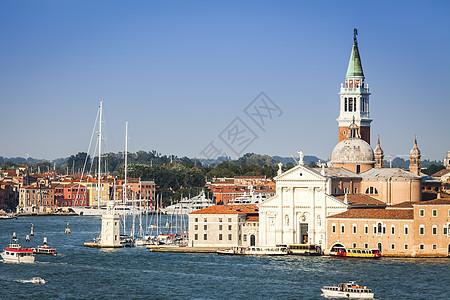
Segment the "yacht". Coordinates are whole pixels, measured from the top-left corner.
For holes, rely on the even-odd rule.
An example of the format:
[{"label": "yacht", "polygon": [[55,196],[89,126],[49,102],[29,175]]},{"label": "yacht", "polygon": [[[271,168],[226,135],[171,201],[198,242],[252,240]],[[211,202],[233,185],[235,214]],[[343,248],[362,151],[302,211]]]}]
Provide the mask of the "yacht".
[{"label": "yacht", "polygon": [[161,212],[165,214],[188,214],[195,211],[215,205],[212,200],[206,198],[204,191],[203,190],[200,194],[192,198],[184,198],[179,202],[161,209]]},{"label": "yacht", "polygon": [[369,289],[365,286],[359,286],[355,281],[351,281],[348,283],[341,283],[337,286],[325,286],[321,289],[323,293],[322,296],[329,298],[336,298],[357,299],[370,299],[374,298],[374,293]]},{"label": "yacht", "polygon": [[21,247],[17,240],[17,238],[15,232],[14,232],[13,236],[12,241],[9,245],[9,247],[6,247],[4,251],[1,253],[1,257],[2,257],[4,262],[17,263],[34,263],[35,261],[35,257],[33,251],[33,249],[29,248],[25,248]]}]

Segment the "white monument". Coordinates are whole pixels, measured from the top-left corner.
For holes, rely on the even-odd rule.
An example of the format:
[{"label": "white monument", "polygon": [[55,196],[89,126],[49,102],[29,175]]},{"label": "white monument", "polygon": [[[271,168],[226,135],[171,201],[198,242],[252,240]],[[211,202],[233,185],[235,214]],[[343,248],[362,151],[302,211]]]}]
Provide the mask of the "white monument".
[{"label": "white monument", "polygon": [[99,247],[106,248],[115,248],[122,247],[120,243],[120,220],[119,215],[114,213],[114,201],[109,201],[107,205],[107,213],[102,216],[102,223],[100,239]]}]

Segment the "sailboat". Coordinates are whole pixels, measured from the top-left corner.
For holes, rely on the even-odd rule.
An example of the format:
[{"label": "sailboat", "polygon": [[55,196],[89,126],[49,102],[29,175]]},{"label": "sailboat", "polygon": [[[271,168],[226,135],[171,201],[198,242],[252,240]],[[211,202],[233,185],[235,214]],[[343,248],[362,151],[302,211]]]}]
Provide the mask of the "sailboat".
[{"label": "sailboat", "polygon": [[[107,209],[106,202],[102,204],[101,196],[100,192],[101,184],[101,167],[102,145],[102,121],[103,111],[102,106],[103,102],[100,102],[98,116],[99,123],[98,124],[98,177],[97,188],[98,192],[97,205],[91,206],[72,206],[71,208],[76,214],[84,216],[99,216],[103,215],[107,213]],[[132,206],[125,203],[122,205],[115,205],[115,213],[122,215],[130,215],[132,212]],[[81,179],[80,182],[81,185]]]}]

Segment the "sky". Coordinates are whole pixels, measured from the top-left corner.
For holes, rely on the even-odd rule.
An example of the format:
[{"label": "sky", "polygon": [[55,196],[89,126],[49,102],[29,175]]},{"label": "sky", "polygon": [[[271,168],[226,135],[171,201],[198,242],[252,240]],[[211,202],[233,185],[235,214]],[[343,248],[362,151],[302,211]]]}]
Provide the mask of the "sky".
[{"label": "sky", "polygon": [[449,127],[450,97],[448,93],[450,61],[450,1],[365,1],[356,3],[332,1],[97,1],[0,1],[0,96],[2,129],[0,135],[0,157],[30,157],[51,160],[87,151],[100,100],[104,109],[103,138],[106,152],[125,151],[125,121],[129,122],[128,151],[135,152],[141,150],[201,158],[212,158],[219,153],[236,158],[248,152],[284,156],[297,155],[297,150],[327,160],[338,141],[339,87],[344,81],[353,41],[353,28],[357,28],[359,48],[365,77],[370,89],[371,143],[374,148],[378,135],[386,157],[408,157],[416,135],[423,159],[442,160],[450,149]]}]

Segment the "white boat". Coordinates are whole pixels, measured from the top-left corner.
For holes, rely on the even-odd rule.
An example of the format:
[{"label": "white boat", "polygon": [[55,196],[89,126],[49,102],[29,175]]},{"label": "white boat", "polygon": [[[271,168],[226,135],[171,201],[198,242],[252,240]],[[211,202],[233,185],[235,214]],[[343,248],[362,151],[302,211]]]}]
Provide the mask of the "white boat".
[{"label": "white boat", "polygon": [[161,212],[165,214],[186,214],[215,205],[212,200],[206,198],[204,191],[203,191],[198,195],[191,198],[184,198],[179,202],[161,209]]},{"label": "white boat", "polygon": [[17,240],[15,233],[13,235],[12,241],[9,245],[9,247],[6,247],[4,251],[1,253],[1,257],[2,257],[4,262],[15,263],[34,263],[35,261],[35,257],[33,251],[33,249],[29,248],[25,248],[21,247]]},{"label": "white boat", "polygon": [[0,214],[0,219],[17,219],[17,216],[12,214]]},{"label": "white boat", "polygon": [[35,254],[53,255],[55,255],[57,254],[55,249],[47,245],[47,239],[48,238],[44,237],[43,244],[33,249]]},{"label": "white boat", "polygon": [[341,283],[337,286],[325,286],[321,289],[323,293],[322,296],[329,298],[336,298],[357,299],[371,299],[375,296],[371,289],[369,289],[365,286],[359,286],[355,281],[351,281],[348,283]]},{"label": "white boat", "polygon": [[221,249],[217,250],[217,254],[222,255],[253,255],[270,256],[274,256],[287,255],[289,250],[285,247],[278,246],[274,247],[264,247],[252,246],[250,247],[234,247],[225,249]]},{"label": "white boat", "polygon": [[262,193],[256,193],[251,189],[249,195],[245,195],[232,199],[227,203],[230,205],[240,205],[257,204],[262,202],[266,200],[267,199],[267,195]]},{"label": "white boat", "polygon": [[33,277],[30,281],[31,283],[38,284],[45,284],[46,282],[43,278],[37,277]]}]

